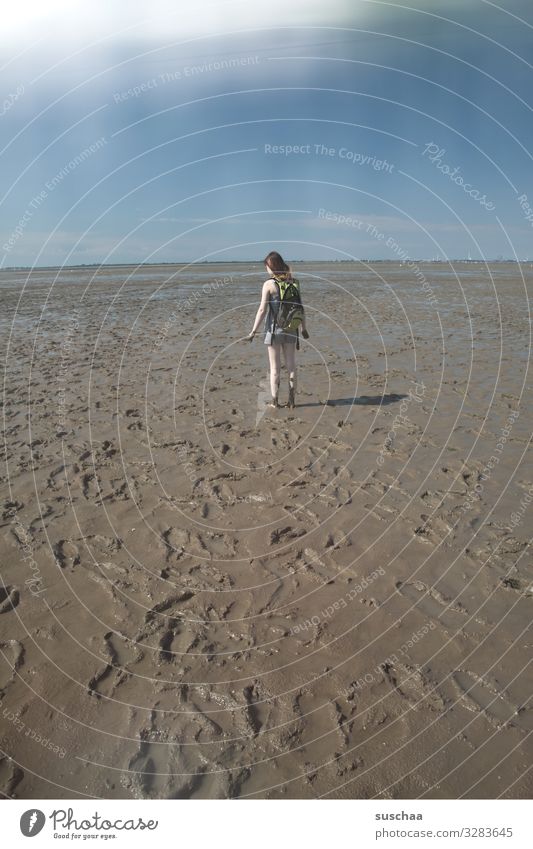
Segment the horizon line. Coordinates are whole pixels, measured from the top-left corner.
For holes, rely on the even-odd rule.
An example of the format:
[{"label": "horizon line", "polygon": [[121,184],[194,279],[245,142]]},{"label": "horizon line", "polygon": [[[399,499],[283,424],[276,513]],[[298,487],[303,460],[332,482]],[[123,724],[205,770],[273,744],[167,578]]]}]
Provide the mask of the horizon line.
[{"label": "horizon line", "polygon": [[[89,263],[79,263],[64,265],[18,265],[1,267],[0,272],[13,271],[30,271],[83,268],[153,267],[182,265],[187,266],[214,265],[234,265],[238,264],[263,266],[261,260],[206,260],[196,261],[174,260],[172,261],[151,262]],[[376,262],[394,264],[420,263],[441,264],[447,264],[461,262],[473,264],[506,263],[518,264],[532,262],[529,258],[519,259],[505,258],[500,256],[492,259],[474,259],[467,257],[458,257],[451,259],[411,258],[403,259],[366,258],[345,260],[335,259],[296,259],[289,262],[294,263],[325,263],[338,264],[361,263],[372,263]]]}]

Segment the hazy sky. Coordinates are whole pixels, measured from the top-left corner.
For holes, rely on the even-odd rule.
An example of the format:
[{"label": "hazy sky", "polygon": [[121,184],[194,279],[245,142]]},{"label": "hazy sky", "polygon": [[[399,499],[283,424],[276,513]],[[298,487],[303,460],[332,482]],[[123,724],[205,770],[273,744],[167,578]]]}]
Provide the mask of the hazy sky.
[{"label": "hazy sky", "polygon": [[274,247],[291,257],[324,259],[422,257],[533,257],[533,110],[533,3],[529,0],[408,0],[404,3],[375,0],[272,0],[268,3],[165,0],[80,3],[31,0],[2,10],[2,43],[0,256],[2,267],[103,262],[257,259]]}]

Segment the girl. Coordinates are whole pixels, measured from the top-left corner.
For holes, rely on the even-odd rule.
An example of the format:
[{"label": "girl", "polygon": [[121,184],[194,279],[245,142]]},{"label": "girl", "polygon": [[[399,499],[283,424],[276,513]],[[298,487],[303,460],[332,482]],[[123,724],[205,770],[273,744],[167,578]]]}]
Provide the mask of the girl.
[{"label": "girl", "polygon": [[[252,341],[260,324],[266,315],[264,342],[268,347],[270,370],[270,383],[272,400],[268,406],[276,408],[280,406],[278,402],[280,378],[281,356],[282,349],[286,367],[289,373],[289,394],[287,406],[291,408],[295,407],[296,379],[296,350],[298,338],[298,331],[283,331],[274,324],[280,305],[280,291],[277,280],[288,281],[293,279],[290,268],[285,262],[279,253],[271,251],[264,260],[265,267],[269,278],[263,284],[261,301],[252,330],[247,338]],[[305,313],[301,325],[303,338],[310,338],[306,328]]]}]

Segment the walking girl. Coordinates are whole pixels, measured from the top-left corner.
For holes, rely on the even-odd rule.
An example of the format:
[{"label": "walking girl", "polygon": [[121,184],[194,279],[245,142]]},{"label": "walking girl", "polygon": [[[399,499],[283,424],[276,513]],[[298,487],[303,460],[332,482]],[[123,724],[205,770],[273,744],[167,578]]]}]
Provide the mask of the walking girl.
[{"label": "walking girl", "polygon": [[265,258],[264,263],[269,278],[263,283],[261,300],[252,329],[247,338],[252,341],[262,321],[266,317],[264,342],[268,347],[270,371],[270,384],[272,399],[269,406],[276,408],[280,406],[279,397],[281,362],[282,352],[289,379],[288,408],[294,408],[297,385],[296,360],[296,351],[299,347],[299,332],[301,328],[303,339],[310,338],[306,327],[305,314],[300,294],[299,283],[292,275],[290,268],[278,252],[272,251]]}]

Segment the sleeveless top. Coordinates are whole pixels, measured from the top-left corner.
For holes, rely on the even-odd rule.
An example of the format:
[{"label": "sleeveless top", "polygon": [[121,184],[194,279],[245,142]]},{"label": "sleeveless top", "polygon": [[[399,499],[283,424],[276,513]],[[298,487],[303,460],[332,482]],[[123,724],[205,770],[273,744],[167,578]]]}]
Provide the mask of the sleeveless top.
[{"label": "sleeveless top", "polygon": [[297,343],[298,335],[296,331],[283,331],[276,327],[273,335],[272,330],[274,324],[274,320],[277,316],[281,299],[280,300],[279,288],[275,294],[269,293],[268,310],[265,320],[265,336],[264,343],[270,345],[273,341]]}]

